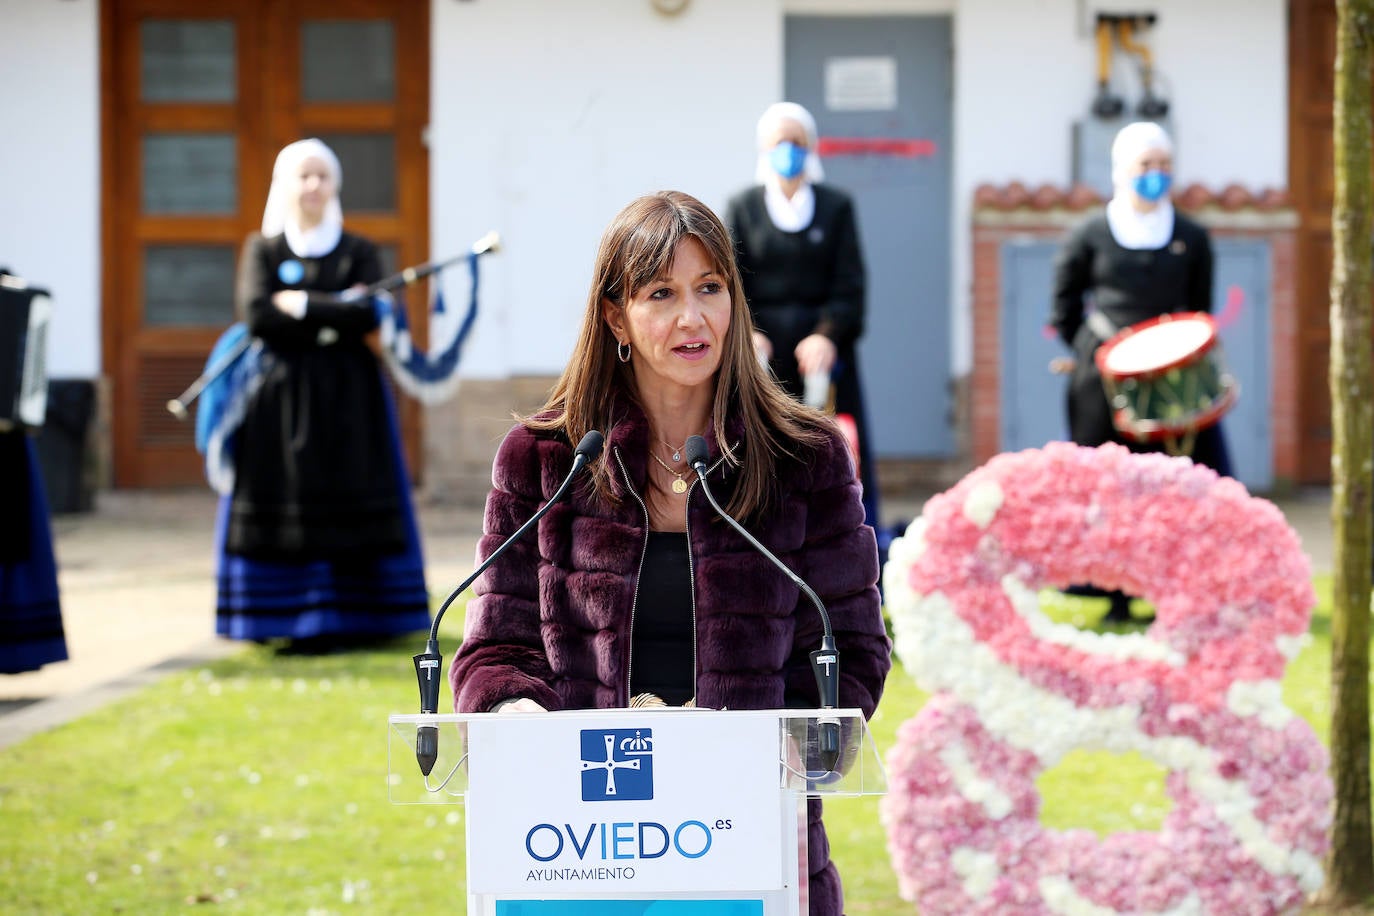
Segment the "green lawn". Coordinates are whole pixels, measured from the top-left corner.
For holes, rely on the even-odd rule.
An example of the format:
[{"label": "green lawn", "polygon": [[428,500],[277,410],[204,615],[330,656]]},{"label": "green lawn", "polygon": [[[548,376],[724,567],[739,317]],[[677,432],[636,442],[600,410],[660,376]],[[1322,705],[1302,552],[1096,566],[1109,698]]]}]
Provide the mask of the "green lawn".
[{"label": "green lawn", "polygon": [[[437,911],[461,912],[464,852],[461,807],[391,806],[386,787],[387,715],[418,708],[410,656],[424,648],[419,634],[375,650],[328,656],[283,656],[255,647],[205,668],[174,675],[132,698],[16,746],[0,754],[0,911],[7,914],[178,913],[197,903],[234,913],[423,912],[443,900]],[[1156,827],[1169,805],[1159,768],[1143,760],[1082,752],[1041,776],[1047,825],[1089,827],[1100,832]],[[898,899],[874,799],[842,799],[826,806],[832,846],[845,880],[850,914],[911,914],[914,908]],[[1328,710],[1328,594],[1320,582],[1321,603],[1314,620],[1312,642],[1292,664],[1284,685],[1288,704],[1326,735]],[[872,725],[881,752],[891,746],[897,726],[919,710],[924,696],[898,667]],[[462,633],[458,608],[444,626],[448,654]],[[1090,618],[1081,605],[1064,604],[1055,613]]]}]

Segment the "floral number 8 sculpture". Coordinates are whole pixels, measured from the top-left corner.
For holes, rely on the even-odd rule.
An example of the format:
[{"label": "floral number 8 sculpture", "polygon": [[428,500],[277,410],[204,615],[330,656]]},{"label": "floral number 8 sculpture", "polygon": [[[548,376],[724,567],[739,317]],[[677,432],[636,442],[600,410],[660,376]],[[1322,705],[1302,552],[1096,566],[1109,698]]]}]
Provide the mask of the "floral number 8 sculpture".
[{"label": "floral number 8 sculpture", "polygon": [[[1273,504],[1249,496],[1240,484],[1184,459],[1133,454],[1115,444],[1092,449],[1054,443],[1045,448],[998,456],[934,499],[893,548],[883,575],[898,655],[921,687],[935,694],[917,716],[902,725],[888,759],[890,789],[881,810],[901,891],[926,916],[938,914],[1260,914],[1292,911],[1321,884],[1332,797],[1325,750],[1307,724],[1282,704],[1279,686],[1286,664],[1306,638],[1313,597],[1308,565],[1295,534]],[[1055,831],[1041,826],[1035,777],[1073,749],[1135,751],[1165,768],[1172,807],[1159,832],[1123,832],[1100,839],[1088,830]],[[1039,609],[1037,590],[1086,581],[1147,597],[1155,603],[1157,619],[1144,634],[1097,634],[1050,621]]]}]

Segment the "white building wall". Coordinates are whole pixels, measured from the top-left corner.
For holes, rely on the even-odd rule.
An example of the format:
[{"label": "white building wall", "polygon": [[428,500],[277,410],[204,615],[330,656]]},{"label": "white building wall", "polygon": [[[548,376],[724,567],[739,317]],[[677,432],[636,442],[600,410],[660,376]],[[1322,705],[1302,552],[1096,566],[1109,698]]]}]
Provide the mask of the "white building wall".
[{"label": "white building wall", "polygon": [[100,153],[98,71],[98,0],[0,0],[0,108],[6,127],[0,146],[0,263],[51,292],[54,308],[48,352],[49,376],[55,378],[93,378],[100,373]]},{"label": "white building wall", "polygon": [[777,0],[693,0],[682,14],[668,18],[654,12],[647,0],[480,0],[473,2],[433,1],[431,146],[432,248],[437,257],[459,252],[490,227],[502,232],[505,249],[483,263],[482,314],[464,353],[464,374],[471,377],[558,373],[566,362],[583,309],[600,232],[620,208],[640,194],[670,188],[688,192],[716,209],[753,177],[755,119],[779,95],[781,76],[781,12]]}]

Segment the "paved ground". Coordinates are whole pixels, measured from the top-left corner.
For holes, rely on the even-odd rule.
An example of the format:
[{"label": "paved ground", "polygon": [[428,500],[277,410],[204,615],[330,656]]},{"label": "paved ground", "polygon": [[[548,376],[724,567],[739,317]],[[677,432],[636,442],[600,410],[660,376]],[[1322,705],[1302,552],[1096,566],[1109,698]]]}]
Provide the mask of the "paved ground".
[{"label": "paved ground", "polygon": [[[53,521],[62,605],[70,660],[20,675],[0,675],[0,749],[35,732],[88,712],[171,671],[237,650],[240,644],[214,636],[213,531],[216,502],[209,490],[165,493],[137,492],[101,493],[94,514],[60,516]],[[446,592],[472,570],[481,510],[423,505],[419,507],[429,589]]]},{"label": "paved ground", "polygon": [[[236,650],[237,644],[214,637],[213,544],[214,499],[206,490],[169,493],[127,492],[102,493],[93,514],[59,517],[53,523],[70,660],[22,675],[0,675],[0,748],[88,712],[167,673]],[[445,593],[472,570],[481,510],[420,502],[419,508],[430,590]],[[1331,536],[1328,491],[1313,489],[1278,503],[1302,538],[1316,571],[1331,569]],[[921,500],[885,503],[884,523],[909,520],[919,512]]]}]

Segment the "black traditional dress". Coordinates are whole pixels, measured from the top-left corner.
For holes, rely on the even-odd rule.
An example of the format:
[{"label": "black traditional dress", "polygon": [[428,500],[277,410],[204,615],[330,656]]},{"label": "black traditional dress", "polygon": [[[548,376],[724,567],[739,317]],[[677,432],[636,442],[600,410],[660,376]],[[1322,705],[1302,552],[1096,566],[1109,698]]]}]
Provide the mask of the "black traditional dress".
[{"label": "black traditional dress", "polygon": [[770,339],[773,349],[771,368],[788,393],[801,398],[805,390],[794,352],[799,341],[816,332],[829,338],[836,345],[837,359],[833,375],[835,413],[852,415],[858,432],[861,477],[867,521],[876,526],[877,489],[857,359],[857,342],[864,330],[866,277],[852,201],[847,194],[823,184],[813,184],[814,216],[808,226],[794,233],[777,228],[769,216],[762,184],[741,192],[729,201],[725,218],[735,244],[742,281],[755,326]]},{"label": "black traditional dress", "polygon": [[[1115,441],[1139,452],[1164,450],[1163,443],[1140,443],[1122,436],[1111,421],[1111,411],[1095,359],[1096,350],[1116,331],[1163,314],[1190,311],[1212,311],[1213,256],[1206,229],[1181,214],[1175,214],[1172,238],[1160,249],[1127,249],[1114,239],[1105,212],[1089,218],[1074,229],[1056,256],[1051,322],[1061,339],[1073,350],[1077,361],[1068,388],[1067,405],[1071,441],[1088,447]],[[1230,470],[1220,429],[1217,425],[1198,431],[1190,457],[1226,475]],[[1100,317],[1089,321],[1084,297],[1091,296],[1093,309]]]},{"label": "black traditional dress", "polygon": [[[377,281],[381,272],[376,246],[360,237],[344,232],[334,250],[319,258],[296,257],[283,236],[249,238],[240,261],[237,300],[251,333],[263,343],[257,386],[235,438],[234,492],[222,501],[218,530],[219,566],[217,628],[221,635],[242,639],[351,637],[409,632],[429,627],[429,613],[419,541],[400,449],[394,407],[382,381],[381,368],[364,338],[378,323],[370,303],[341,304],[319,295]],[[303,318],[284,314],[271,303],[274,292],[301,288],[312,292]]]},{"label": "black traditional dress", "polygon": [[46,499],[33,441],[21,431],[0,432],[0,505],[0,594],[0,674],[30,671],[68,658]]}]

